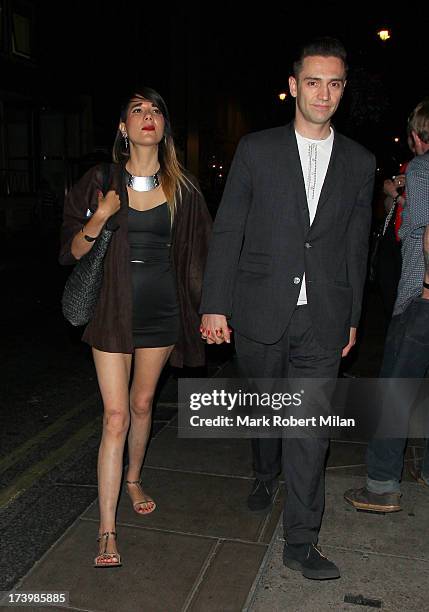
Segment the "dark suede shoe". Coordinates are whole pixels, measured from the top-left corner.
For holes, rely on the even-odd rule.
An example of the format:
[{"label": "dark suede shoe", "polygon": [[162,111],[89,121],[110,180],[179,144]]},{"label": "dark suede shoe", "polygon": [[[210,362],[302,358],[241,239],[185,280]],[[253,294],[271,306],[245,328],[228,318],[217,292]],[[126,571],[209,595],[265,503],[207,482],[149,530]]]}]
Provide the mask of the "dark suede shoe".
[{"label": "dark suede shoe", "polygon": [[278,488],[278,480],[276,479],[266,481],[262,481],[258,479],[255,479],[253,488],[248,498],[247,503],[249,510],[254,511],[261,511],[267,509],[271,506],[273,499]]},{"label": "dark suede shoe", "polygon": [[309,543],[295,545],[289,544],[285,544],[283,554],[283,562],[285,566],[293,570],[301,571],[303,576],[308,579],[319,580],[335,579],[340,578],[340,573],[338,567],[332,562],[327,559],[314,544]]},{"label": "dark suede shoe", "polygon": [[371,492],[365,487],[361,488],[347,490],[344,494],[344,499],[358,510],[362,510],[383,513],[396,512],[401,510],[400,501],[401,494],[399,492],[378,494]]}]

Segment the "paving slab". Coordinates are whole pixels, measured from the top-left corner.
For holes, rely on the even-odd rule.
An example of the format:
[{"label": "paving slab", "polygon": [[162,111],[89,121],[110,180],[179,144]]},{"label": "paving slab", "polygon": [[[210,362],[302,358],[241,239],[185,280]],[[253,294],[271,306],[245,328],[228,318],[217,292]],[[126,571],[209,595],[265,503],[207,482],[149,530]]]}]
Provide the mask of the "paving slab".
[{"label": "paving slab", "polygon": [[394,513],[382,514],[362,512],[357,511],[343,500],[344,491],[349,488],[364,485],[365,480],[330,472],[326,478],[326,508],[320,533],[320,542],[350,550],[354,550],[391,555],[399,555],[410,558],[424,560],[429,562],[429,514],[427,510],[429,502],[429,488],[410,483],[401,483],[402,494],[401,504],[404,510]]},{"label": "paving slab", "polygon": [[253,612],[272,611],[322,612],[330,610],[369,610],[368,605],[345,603],[344,598],[348,593],[358,601],[361,595],[374,603],[381,602],[382,609],[390,612],[421,611],[427,609],[427,587],[429,576],[429,542],[427,536],[429,528],[429,516],[427,512],[429,489],[415,484],[403,483],[402,512],[382,515],[371,513],[358,512],[343,500],[344,489],[360,485],[358,478],[335,471],[326,475],[326,507],[319,540],[322,549],[340,568],[343,578],[332,581],[313,581],[303,578],[300,573],[289,570],[282,565],[282,552],[284,543],[281,522],[278,526],[277,534],[267,555],[262,573],[254,588],[254,594],[247,608]]},{"label": "paving slab", "polygon": [[[123,493],[120,500],[117,518],[118,525],[123,524],[140,526],[150,529],[159,529],[215,537],[257,542],[265,527],[267,515],[249,512],[246,505],[247,496],[251,488],[252,481],[245,479],[157,469],[144,468],[142,474],[144,487],[156,501],[157,507],[153,513],[142,516],[133,511],[129,498]],[[83,515],[83,519],[98,520],[98,506],[94,502]],[[274,504],[273,513],[280,514],[281,505]]]},{"label": "paving slab", "polygon": [[242,610],[252,583],[252,579],[257,573],[266,551],[266,546],[260,546],[231,542],[220,542],[217,548],[201,585],[189,608],[189,612],[237,612]]},{"label": "paving slab", "polygon": [[356,612],[375,609],[371,607],[344,602],[345,595],[362,596],[374,602],[381,602],[381,609],[387,612],[421,612],[427,609],[427,586],[429,578],[429,564],[424,561],[395,556],[365,553],[324,546],[323,551],[341,567],[342,576],[339,580],[323,581],[313,581],[305,579],[299,572],[294,572],[284,567],[282,561],[283,540],[277,539],[271,551],[271,556],[259,583],[255,598],[248,610],[254,612],[311,612],[344,611]]},{"label": "paving slab", "polygon": [[18,590],[43,590],[70,591],[70,606],[80,609],[101,612],[173,612],[181,610],[194,586],[208,556],[215,546],[212,539],[159,532],[123,526],[118,531],[118,545],[123,558],[123,566],[118,568],[94,569],[92,563],[97,551],[96,536],[97,526],[88,521],[78,521],[35,567]]},{"label": "paving slab", "polygon": [[253,478],[251,450],[250,440],[242,439],[219,439],[177,438],[177,428],[169,426],[159,433],[149,447],[144,466],[161,467],[188,470],[224,475],[233,475]]}]

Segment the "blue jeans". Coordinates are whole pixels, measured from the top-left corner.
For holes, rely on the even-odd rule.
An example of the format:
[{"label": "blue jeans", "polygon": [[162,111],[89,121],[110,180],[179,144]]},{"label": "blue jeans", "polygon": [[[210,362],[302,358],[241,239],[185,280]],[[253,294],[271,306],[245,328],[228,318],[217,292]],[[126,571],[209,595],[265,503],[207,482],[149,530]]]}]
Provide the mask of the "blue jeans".
[{"label": "blue jeans", "polygon": [[[403,313],[392,318],[387,335],[384,351],[383,361],[380,373],[380,378],[424,378],[429,367],[429,300],[417,296],[412,301]],[[392,439],[374,439],[368,444],[367,459],[367,488],[375,493],[398,492],[403,467],[404,455],[407,439],[407,427],[410,415],[411,403],[404,403],[401,416],[404,424],[404,437]],[[429,456],[428,445],[426,442],[426,450],[423,468],[423,473],[429,478]]]},{"label": "blue jeans", "polygon": [[426,483],[429,487],[429,439],[426,440],[426,441],[423,459],[421,471],[421,477]]}]

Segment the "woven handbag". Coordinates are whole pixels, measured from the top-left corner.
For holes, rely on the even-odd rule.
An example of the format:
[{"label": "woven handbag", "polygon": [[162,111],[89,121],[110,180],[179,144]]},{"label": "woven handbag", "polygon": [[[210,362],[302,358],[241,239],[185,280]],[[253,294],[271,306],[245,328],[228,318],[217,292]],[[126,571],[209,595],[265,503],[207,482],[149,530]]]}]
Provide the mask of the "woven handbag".
[{"label": "woven handbag", "polygon": [[[62,311],[65,318],[74,326],[82,326],[87,324],[93,316],[100,292],[103,279],[104,259],[113,234],[116,229],[110,229],[105,226],[95,241],[91,250],[78,261],[66,282],[62,298]],[[103,195],[107,192],[109,184],[110,166],[106,163],[103,167]]]}]

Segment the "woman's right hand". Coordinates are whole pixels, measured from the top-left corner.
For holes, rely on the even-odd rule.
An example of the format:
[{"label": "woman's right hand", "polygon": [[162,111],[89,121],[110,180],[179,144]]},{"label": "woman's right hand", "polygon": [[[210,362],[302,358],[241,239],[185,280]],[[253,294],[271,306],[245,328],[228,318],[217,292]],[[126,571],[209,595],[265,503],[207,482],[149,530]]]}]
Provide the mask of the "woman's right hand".
[{"label": "woman's right hand", "polygon": [[[97,209],[73,239],[71,246],[71,253],[77,261],[86,254],[92,247],[96,238],[98,237],[108,219],[120,209],[120,200],[118,195],[115,191],[111,190],[104,197],[101,191],[97,191],[98,201],[98,205]],[[84,236],[89,236],[95,240],[88,241]]]},{"label": "woman's right hand", "polygon": [[105,221],[108,219],[119,210],[120,206],[120,199],[118,194],[113,190],[109,190],[104,197],[101,191],[97,191],[98,199],[98,207],[96,213],[98,217],[102,217]]}]

